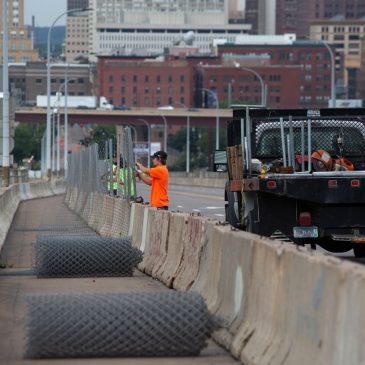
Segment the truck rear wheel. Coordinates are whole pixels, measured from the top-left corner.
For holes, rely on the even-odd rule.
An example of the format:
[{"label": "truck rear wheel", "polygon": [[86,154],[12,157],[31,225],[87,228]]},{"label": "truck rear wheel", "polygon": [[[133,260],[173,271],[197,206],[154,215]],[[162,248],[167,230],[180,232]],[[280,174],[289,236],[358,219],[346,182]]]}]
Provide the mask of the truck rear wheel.
[{"label": "truck rear wheel", "polygon": [[354,244],[353,248],[355,256],[356,257],[365,257],[365,245],[359,244],[355,245]]}]

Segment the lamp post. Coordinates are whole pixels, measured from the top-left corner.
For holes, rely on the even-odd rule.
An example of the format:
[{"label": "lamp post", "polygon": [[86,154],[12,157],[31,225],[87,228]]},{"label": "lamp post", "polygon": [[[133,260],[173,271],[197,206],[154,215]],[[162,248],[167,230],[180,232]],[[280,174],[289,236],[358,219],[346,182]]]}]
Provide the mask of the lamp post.
[{"label": "lamp post", "polygon": [[47,132],[46,136],[47,144],[46,158],[47,162],[47,169],[48,177],[51,178],[51,99],[51,60],[50,49],[51,35],[53,28],[59,19],[65,15],[93,10],[90,8],[78,8],[80,9],[75,9],[64,12],[57,17],[54,21],[49,29],[48,33],[47,42],[47,126],[46,128]]},{"label": "lamp post", "polygon": [[[68,63],[66,68],[65,75],[65,80],[60,86],[58,92],[58,96],[59,98],[63,87],[65,88],[64,105],[64,173],[66,178],[67,176],[67,167],[68,147],[68,109],[67,105],[68,93],[68,83],[72,81],[77,80],[76,78],[68,79],[68,73],[67,71],[68,67]],[[57,154],[58,158],[57,163],[59,167],[60,164],[59,160],[60,158],[60,153]],[[60,112],[60,101],[58,97],[59,105],[58,103],[59,110],[59,114]],[[58,146],[60,141],[58,139]]]},{"label": "lamp post", "polygon": [[[190,114],[188,109],[187,118],[187,125],[186,144],[186,173],[189,173],[190,171]],[[186,105],[183,103],[176,101],[175,104],[179,104],[180,105],[187,109]]]},{"label": "lamp post", "polygon": [[220,126],[219,117],[219,103],[218,96],[211,90],[206,88],[202,88],[200,89],[211,94],[215,98],[216,106],[216,150],[219,150],[220,140],[219,142],[220,129],[219,131]]},{"label": "lamp post", "polygon": [[4,187],[9,186],[10,164],[10,155],[9,140],[10,136],[9,115],[9,87],[8,76],[9,78],[8,69],[8,0],[3,0],[3,9],[2,7],[3,15],[3,69],[3,116],[2,120],[3,124],[3,148],[2,155],[3,177]]},{"label": "lamp post", "polygon": [[265,88],[265,84],[263,79],[258,72],[253,69],[239,66],[239,67],[241,70],[253,73],[259,80],[261,85],[261,103],[264,108],[266,105]]},{"label": "lamp post", "polygon": [[328,51],[330,55],[331,65],[331,99],[332,107],[335,108],[336,106],[336,97],[335,78],[335,59],[333,51],[329,45],[324,40],[315,38],[316,39],[308,38],[311,41],[319,43],[323,45]]},{"label": "lamp post", "polygon": [[138,121],[142,121],[147,126],[148,136],[148,152],[147,165],[150,166],[151,147],[151,129],[150,125],[145,119],[139,118]]},{"label": "lamp post", "polygon": [[167,122],[166,118],[162,113],[161,116],[164,122],[164,151],[167,152]]}]

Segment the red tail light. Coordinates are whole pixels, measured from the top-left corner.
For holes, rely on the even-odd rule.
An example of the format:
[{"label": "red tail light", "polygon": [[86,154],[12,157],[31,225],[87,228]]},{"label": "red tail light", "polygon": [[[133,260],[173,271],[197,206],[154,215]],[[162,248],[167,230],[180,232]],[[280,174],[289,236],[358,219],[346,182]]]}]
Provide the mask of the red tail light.
[{"label": "red tail light", "polygon": [[356,180],[351,180],[351,187],[360,187],[360,180],[354,179]]},{"label": "red tail light", "polygon": [[277,187],[277,182],[273,180],[269,181],[267,183],[267,188],[270,189],[276,189]]},{"label": "red tail light", "polygon": [[311,213],[307,212],[303,212],[299,214],[299,225],[303,227],[308,227],[312,225],[312,220]]}]

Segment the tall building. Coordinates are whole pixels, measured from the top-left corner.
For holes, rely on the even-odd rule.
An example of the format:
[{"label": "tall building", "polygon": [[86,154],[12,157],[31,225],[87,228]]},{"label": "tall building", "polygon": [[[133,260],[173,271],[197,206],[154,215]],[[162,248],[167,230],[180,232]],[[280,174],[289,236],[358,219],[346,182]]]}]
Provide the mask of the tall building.
[{"label": "tall building", "polygon": [[[344,86],[345,90],[345,95],[352,99],[358,98],[358,86],[359,74],[362,70],[364,64],[362,60],[362,48],[364,45],[362,40],[365,36],[365,19],[354,20],[346,19],[348,20],[332,18],[333,19],[320,20],[312,22],[310,29],[310,37],[326,41],[330,45],[332,45],[335,51],[336,63],[336,69],[342,73],[339,84]],[[341,58],[343,59],[343,68],[339,67]]]},{"label": "tall building", "polygon": [[194,36],[184,40],[191,42],[203,53],[209,53],[214,39],[221,38],[232,42],[237,34],[243,34],[249,31],[250,25],[230,23],[229,18],[230,11],[228,0],[178,0],[174,1],[166,0],[90,0],[90,7],[97,10],[90,13],[90,53],[102,55],[121,54],[161,54],[168,48],[183,41],[183,36],[188,32],[194,32]]},{"label": "tall building", "polygon": [[89,6],[89,0],[67,0],[67,9],[70,10],[86,8]]},{"label": "tall building", "polygon": [[365,16],[365,0],[311,0],[307,1],[297,0],[277,0],[277,33],[281,34],[282,33],[293,32],[297,33],[298,37],[304,37],[309,35],[310,23],[315,20],[322,19],[329,19],[340,16],[346,19],[358,19]]},{"label": "tall building", "polygon": [[[79,59],[88,59],[89,55],[89,16],[86,12],[81,13],[69,14],[67,17],[66,29],[65,52],[66,62],[72,62]],[[86,8],[89,6],[89,0],[67,0],[67,10],[72,10]]]},{"label": "tall building", "polygon": [[315,20],[324,19],[330,19],[334,17],[341,16],[347,19],[359,19],[365,16],[365,0],[267,0],[246,0],[246,21],[252,25],[252,33],[257,34],[268,34],[265,28],[271,28],[273,21],[272,16],[276,15],[275,24],[276,34],[292,33],[296,33],[299,38],[305,37],[309,35],[310,23]]},{"label": "tall building", "polygon": [[251,34],[270,35],[276,34],[276,0],[246,0],[245,18],[246,22],[252,26]]},{"label": "tall building", "polygon": [[[25,62],[38,60],[39,57],[38,52],[33,49],[33,42],[29,35],[28,30],[24,23],[24,0],[8,0],[8,48],[9,62]],[[0,29],[3,29],[3,24],[2,20],[3,16],[2,12],[3,4],[3,0],[0,0]],[[0,56],[2,60],[2,46],[0,49]],[[1,34],[1,43],[2,41],[2,32]]]}]

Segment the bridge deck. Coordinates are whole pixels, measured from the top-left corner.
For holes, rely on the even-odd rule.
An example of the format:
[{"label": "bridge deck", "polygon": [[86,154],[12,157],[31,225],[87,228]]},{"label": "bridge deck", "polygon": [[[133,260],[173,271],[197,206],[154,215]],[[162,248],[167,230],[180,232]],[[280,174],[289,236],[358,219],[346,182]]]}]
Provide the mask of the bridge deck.
[{"label": "bridge deck", "polygon": [[238,364],[235,360],[226,352],[211,341],[208,346],[198,358],[145,358],[99,359],[37,360],[23,360],[25,341],[24,323],[25,319],[25,308],[23,298],[26,293],[87,293],[110,292],[148,291],[169,290],[160,283],[138,272],[131,278],[88,278],[66,279],[38,279],[27,272],[31,267],[31,256],[32,244],[40,232],[35,229],[41,226],[67,224],[78,225],[82,231],[88,234],[92,233],[84,223],[62,203],[62,196],[33,200],[21,203],[10,230],[0,257],[0,261],[7,264],[7,268],[0,270],[0,364],[18,364],[27,363],[44,365],[50,363],[91,364],[160,364]]}]

